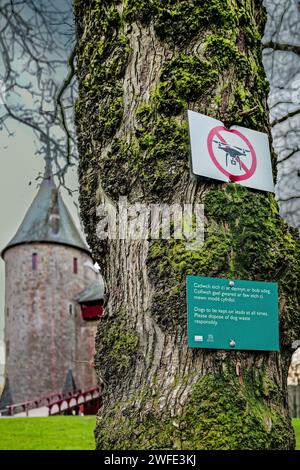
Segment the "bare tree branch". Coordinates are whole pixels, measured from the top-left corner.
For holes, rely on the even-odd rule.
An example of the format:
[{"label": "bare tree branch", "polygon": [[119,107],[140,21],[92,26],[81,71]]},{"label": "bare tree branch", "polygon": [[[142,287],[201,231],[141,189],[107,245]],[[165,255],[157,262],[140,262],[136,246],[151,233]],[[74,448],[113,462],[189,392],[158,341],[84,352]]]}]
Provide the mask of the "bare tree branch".
[{"label": "bare tree branch", "polygon": [[51,148],[51,155],[61,184],[65,184],[65,176],[68,166],[77,159],[76,146],[74,135],[73,112],[75,94],[73,88],[75,83],[74,50],[74,32],[73,23],[69,21],[72,16],[72,0],[2,0],[0,6],[0,99],[4,104],[0,109],[0,127],[11,135],[10,124],[12,120],[28,127],[36,134],[41,144],[38,154],[45,155],[48,134]]},{"label": "bare tree branch", "polygon": [[295,116],[299,114],[300,113],[300,109],[297,109],[293,111],[288,113],[280,118],[276,119],[274,119],[271,123],[273,127]]},{"label": "bare tree branch", "polygon": [[276,50],[283,51],[292,52],[296,54],[300,55],[300,45],[294,45],[290,44],[278,43],[272,41],[268,41],[270,42],[264,43],[264,48],[269,48],[274,50],[275,52]]},{"label": "bare tree branch", "polygon": [[300,176],[300,90],[300,25],[299,2],[295,0],[265,0],[268,17],[263,43],[264,51],[264,63],[266,72],[270,85],[269,105],[272,128],[273,144],[278,156],[277,165],[278,175],[276,189],[281,215],[293,226],[300,228],[300,202],[299,198]]}]

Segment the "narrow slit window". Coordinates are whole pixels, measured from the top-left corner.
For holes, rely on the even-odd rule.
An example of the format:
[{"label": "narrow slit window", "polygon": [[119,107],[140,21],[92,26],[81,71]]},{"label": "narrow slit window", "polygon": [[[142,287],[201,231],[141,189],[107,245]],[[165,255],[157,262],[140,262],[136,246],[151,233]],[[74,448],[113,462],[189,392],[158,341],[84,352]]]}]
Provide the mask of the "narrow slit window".
[{"label": "narrow slit window", "polygon": [[76,274],[78,273],[78,260],[77,258],[73,258],[73,273]]},{"label": "narrow slit window", "polygon": [[32,270],[37,270],[38,257],[37,253],[33,253],[32,256]]}]

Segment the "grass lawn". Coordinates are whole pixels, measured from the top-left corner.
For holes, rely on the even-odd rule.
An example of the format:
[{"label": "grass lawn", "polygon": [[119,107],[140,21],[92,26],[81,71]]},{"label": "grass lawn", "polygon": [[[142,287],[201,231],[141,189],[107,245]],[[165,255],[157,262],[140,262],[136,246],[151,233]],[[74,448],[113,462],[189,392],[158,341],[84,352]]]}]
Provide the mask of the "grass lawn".
[{"label": "grass lawn", "polygon": [[95,427],[95,416],[58,416],[47,418],[0,418],[0,450],[92,450],[95,448],[93,431]]},{"label": "grass lawn", "polygon": [[295,430],[296,438],[296,450],[300,450],[300,419],[293,419],[293,425]]},{"label": "grass lawn", "polygon": [[[79,416],[59,416],[48,418],[22,418],[0,419],[0,450],[94,450],[94,439],[93,432],[95,425],[95,416],[89,416],[81,417]],[[294,419],[293,424],[295,429],[297,441],[297,450],[300,450],[300,419]]]}]

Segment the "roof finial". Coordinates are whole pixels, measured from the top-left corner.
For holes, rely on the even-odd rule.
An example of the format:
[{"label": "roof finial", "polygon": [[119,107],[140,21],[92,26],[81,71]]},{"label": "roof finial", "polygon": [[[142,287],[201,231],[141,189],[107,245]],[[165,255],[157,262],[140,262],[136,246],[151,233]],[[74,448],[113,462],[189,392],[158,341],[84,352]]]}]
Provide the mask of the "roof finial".
[{"label": "roof finial", "polygon": [[46,142],[46,146],[45,165],[44,179],[52,181],[53,177],[52,169],[51,154],[50,144],[49,131],[49,127],[47,130],[47,137],[45,138]]}]

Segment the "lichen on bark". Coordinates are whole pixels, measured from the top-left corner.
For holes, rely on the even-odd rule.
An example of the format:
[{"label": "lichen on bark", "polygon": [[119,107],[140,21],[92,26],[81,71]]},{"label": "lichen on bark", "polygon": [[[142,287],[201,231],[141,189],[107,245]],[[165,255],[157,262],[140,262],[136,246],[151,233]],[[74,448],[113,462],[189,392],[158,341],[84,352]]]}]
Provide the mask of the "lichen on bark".
[{"label": "lichen on bark", "polygon": [[[104,405],[97,418],[96,438],[97,448],[119,449],[276,449],[294,448],[294,438],[287,406],[286,379],[291,353],[290,344],[300,334],[299,278],[299,238],[280,219],[274,195],[245,188],[233,183],[225,184],[202,178],[190,178],[188,159],[189,147],[186,114],[188,108],[222,120],[226,126],[236,124],[269,133],[267,102],[268,87],[261,62],[261,37],[266,16],[261,1],[255,0],[125,1],[75,0],[79,92],[76,113],[78,139],[81,213],[90,246],[103,269],[109,294],[105,317],[100,321],[96,343],[96,367],[100,381],[104,380]],[[186,274],[279,282],[281,353],[196,350],[187,349],[186,326],[185,281]],[[98,241],[96,232],[98,204],[107,199],[115,203],[120,195],[126,195],[131,202],[204,203],[206,222],[205,243],[198,251],[188,251],[180,240],[127,242],[118,240]],[[237,361],[240,365],[241,375],[236,374]],[[273,167],[275,176],[275,159],[273,154]]]}]

